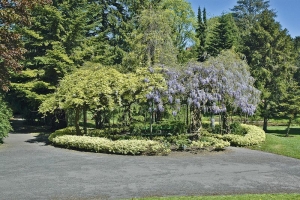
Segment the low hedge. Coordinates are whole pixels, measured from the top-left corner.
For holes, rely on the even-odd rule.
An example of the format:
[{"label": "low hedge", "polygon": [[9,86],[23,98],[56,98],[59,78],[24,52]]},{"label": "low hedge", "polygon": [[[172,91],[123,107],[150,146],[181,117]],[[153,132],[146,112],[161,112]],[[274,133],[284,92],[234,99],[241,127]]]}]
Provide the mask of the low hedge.
[{"label": "low hedge", "polygon": [[70,135],[76,135],[76,131],[75,127],[67,127],[62,129],[61,129],[54,131],[56,132],[51,133],[49,137],[48,136],[49,141],[53,142],[53,139],[59,136]]},{"label": "low hedge", "polygon": [[141,155],[139,154],[146,155],[167,155],[170,151],[168,146],[158,141],[144,140],[136,140],[138,139],[130,140],[121,140],[113,141],[110,139],[98,137],[82,136],[77,136],[76,133],[75,127],[69,127],[62,129],[58,130],[51,134],[48,138],[53,144],[64,147],[69,148],[73,148],[90,151],[106,153],[124,154]]},{"label": "low hedge", "polygon": [[59,136],[52,138],[52,142],[57,145],[69,148],[73,148],[90,151],[106,153],[122,154],[141,155],[167,155],[170,151],[169,147],[161,143],[156,141],[146,140],[122,140],[114,141],[104,138],[84,136],[66,135],[62,135],[64,136]]},{"label": "low hedge", "polygon": [[205,134],[206,136],[210,136],[215,138],[222,139],[222,140],[230,142],[230,145],[233,146],[247,146],[256,145],[260,143],[265,141],[266,137],[265,132],[260,128],[256,126],[252,125],[241,124],[242,127],[246,129],[247,132],[245,136],[230,134],[221,135],[219,134]]}]

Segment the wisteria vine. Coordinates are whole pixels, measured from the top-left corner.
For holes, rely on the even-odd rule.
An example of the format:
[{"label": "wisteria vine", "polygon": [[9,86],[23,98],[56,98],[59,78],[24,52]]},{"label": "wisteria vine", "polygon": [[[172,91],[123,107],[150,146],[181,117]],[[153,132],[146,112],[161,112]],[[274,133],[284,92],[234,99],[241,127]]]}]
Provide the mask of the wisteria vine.
[{"label": "wisteria vine", "polygon": [[[195,110],[194,115],[197,112],[216,114],[225,113],[229,107],[234,109],[234,111],[240,110],[243,113],[249,115],[253,115],[260,100],[260,91],[254,87],[254,80],[251,76],[246,63],[239,59],[232,59],[232,54],[224,53],[216,58],[212,58],[206,63],[190,63],[186,69],[175,69],[162,67],[160,72],[166,76],[167,88],[164,92],[154,89],[147,95],[147,99],[155,104],[155,108],[161,112],[165,111],[164,104],[173,105],[172,115],[176,115],[180,109],[182,102],[188,105]],[[152,67],[149,72],[155,73]]]}]

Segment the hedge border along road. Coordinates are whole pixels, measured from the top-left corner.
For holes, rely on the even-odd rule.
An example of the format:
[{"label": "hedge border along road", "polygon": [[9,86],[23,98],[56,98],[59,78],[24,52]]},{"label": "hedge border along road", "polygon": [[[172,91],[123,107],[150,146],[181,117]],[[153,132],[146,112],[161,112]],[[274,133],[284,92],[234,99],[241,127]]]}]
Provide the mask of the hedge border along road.
[{"label": "hedge border along road", "polygon": [[112,141],[108,139],[104,138],[91,137],[87,136],[64,135],[52,138],[52,142],[56,145],[64,147],[84,150],[97,152],[106,153],[122,154],[127,155],[127,154],[134,155],[166,155],[170,153],[169,147],[157,141],[147,140],[122,140]]}]

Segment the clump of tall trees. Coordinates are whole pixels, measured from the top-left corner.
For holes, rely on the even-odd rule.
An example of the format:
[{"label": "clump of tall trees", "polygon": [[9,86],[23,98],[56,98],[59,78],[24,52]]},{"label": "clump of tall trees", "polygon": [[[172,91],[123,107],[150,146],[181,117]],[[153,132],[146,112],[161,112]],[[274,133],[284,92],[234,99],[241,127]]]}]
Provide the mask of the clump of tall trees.
[{"label": "clump of tall trees", "polygon": [[16,1],[6,0],[2,0],[0,3],[0,65],[0,85],[1,89],[0,96],[0,144],[3,140],[3,138],[7,136],[9,131],[12,129],[9,120],[12,115],[12,113],[6,102],[3,99],[2,95],[3,91],[8,91],[12,75],[21,71],[22,67],[21,62],[24,58],[24,53],[26,52],[26,48],[24,47],[20,32],[18,32],[19,29],[30,26],[31,22],[31,12],[36,6],[40,5],[44,5],[51,2],[47,0],[20,0]]},{"label": "clump of tall trees", "polygon": [[[38,111],[45,113],[52,112],[52,117],[55,122],[55,115],[65,119],[70,109],[74,111],[75,123],[78,129],[78,113],[92,111],[97,127],[101,127],[113,113],[122,113],[123,123],[131,123],[135,112],[141,108],[149,114],[140,114],[145,118],[153,116],[156,120],[185,111],[185,122],[194,130],[201,128],[201,118],[204,112],[214,121],[214,114],[220,114],[222,126],[229,133],[227,117],[231,113],[244,113],[262,118],[264,122],[264,130],[267,130],[267,122],[271,117],[286,116],[292,121],[298,115],[297,95],[299,80],[299,38],[292,38],[276,19],[275,11],[271,9],[268,0],[239,0],[229,13],[207,19],[206,9],[200,6],[196,16],[187,0],[172,0],[119,1],[111,0],[105,1],[93,0],[55,1],[2,1],[0,5],[1,19],[0,32],[1,36],[0,83],[2,88],[11,90],[5,95],[15,113],[21,113],[30,123],[41,121],[42,116]],[[23,66],[22,73],[12,73],[20,70]],[[9,15],[14,8],[14,15]]]}]

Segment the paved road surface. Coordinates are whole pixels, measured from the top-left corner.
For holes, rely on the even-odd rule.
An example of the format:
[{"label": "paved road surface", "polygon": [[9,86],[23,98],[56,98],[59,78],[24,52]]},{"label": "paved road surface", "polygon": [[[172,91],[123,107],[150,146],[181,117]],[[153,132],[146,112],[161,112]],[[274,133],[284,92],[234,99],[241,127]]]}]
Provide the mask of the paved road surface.
[{"label": "paved road surface", "polygon": [[125,156],[100,154],[56,148],[46,144],[33,134],[13,134],[5,139],[5,144],[0,146],[0,200],[49,199],[53,200],[104,199],[116,199],[151,196],[198,195],[223,194],[258,193],[300,192],[300,160],[241,148],[231,148],[224,153],[216,153],[204,155],[197,155],[189,154],[153,157],[139,156]]}]

